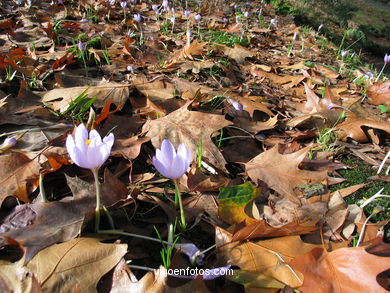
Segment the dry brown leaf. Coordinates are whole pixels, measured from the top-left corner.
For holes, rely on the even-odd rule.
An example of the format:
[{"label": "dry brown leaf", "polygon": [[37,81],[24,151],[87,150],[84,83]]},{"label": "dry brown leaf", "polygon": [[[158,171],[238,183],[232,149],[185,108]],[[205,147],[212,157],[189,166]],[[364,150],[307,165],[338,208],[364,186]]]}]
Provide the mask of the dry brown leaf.
[{"label": "dry brown leaf", "polygon": [[[294,256],[294,248],[289,252],[287,248],[282,246],[282,252],[277,251],[268,245],[262,246],[262,241],[256,242],[241,242],[243,243],[232,242],[232,235],[218,226],[216,229],[216,243],[218,251],[218,257],[221,262],[237,266],[242,270],[263,274],[292,287],[297,287],[301,285],[303,281],[303,276],[298,272],[294,271],[291,267],[285,264]],[[275,241],[283,241],[284,238],[272,239]],[[299,246],[304,248],[304,245]],[[285,255],[286,252],[290,254]]]},{"label": "dry brown leaf", "polygon": [[187,45],[182,49],[180,57],[187,59],[193,60],[193,57],[196,56],[201,56],[203,55],[205,51],[205,47],[207,44],[207,42],[201,42],[200,44],[196,38],[190,45],[190,46]]},{"label": "dry brown leaf", "polygon": [[319,229],[315,226],[316,222],[314,221],[300,223],[296,222],[292,222],[276,227],[270,226],[266,221],[262,220],[249,225],[242,228],[233,234],[232,241],[240,241],[252,239],[256,238],[271,237],[279,237],[284,236],[295,235],[308,234]]},{"label": "dry brown leaf", "polygon": [[337,79],[340,75],[339,73],[333,70],[319,64],[316,64],[315,67],[318,72],[319,72],[328,79]]},{"label": "dry brown leaf", "polygon": [[132,80],[133,86],[144,95],[149,98],[150,98],[152,102],[160,103],[165,101],[168,99],[173,98],[174,86],[170,83],[168,83],[161,80],[148,81],[145,75],[137,75],[137,77]]},{"label": "dry brown leaf", "polygon": [[388,108],[390,108],[390,104],[385,104],[390,102],[390,80],[387,81],[383,83],[376,83],[368,88],[367,90],[368,102],[374,105],[380,105],[382,104],[387,105]]},{"label": "dry brown leaf", "polygon": [[31,271],[23,265],[23,261],[19,261],[14,263],[4,261],[0,261],[0,273],[1,291],[5,293],[13,292],[34,293],[41,293],[42,291],[40,285]]},{"label": "dry brown leaf", "polygon": [[355,115],[347,115],[347,119],[342,123],[336,126],[335,129],[338,133],[338,134],[344,141],[350,138],[356,141],[361,142],[367,142],[368,138],[364,131],[363,131],[362,127],[366,127],[381,130],[390,134],[390,123],[386,122],[370,120],[364,118],[360,118]]},{"label": "dry brown leaf", "polygon": [[211,140],[211,136],[216,133],[217,130],[232,124],[231,122],[225,119],[223,115],[210,114],[188,110],[188,106],[192,102],[188,102],[181,108],[160,119],[152,120],[147,121],[141,130],[150,138],[152,143],[155,148],[159,148],[163,139],[169,139],[177,148],[180,143],[184,143],[191,152],[193,160],[196,156],[197,152],[197,146],[202,139],[203,146],[203,158],[213,165],[222,170],[226,170],[225,167],[226,161],[218,149]]},{"label": "dry brown leaf", "polygon": [[27,266],[36,276],[38,280],[42,285],[42,289],[46,292],[68,293],[77,290],[80,292],[96,292],[96,286],[101,277],[114,267],[120,260],[127,251],[127,244],[102,244],[98,239],[92,238],[77,238],[65,243],[57,244],[47,248],[36,255]]},{"label": "dry brown leaf", "polygon": [[[103,107],[106,102],[111,98],[116,106],[123,105],[129,97],[129,85],[121,83],[111,82],[103,82],[96,86],[91,86],[85,93],[88,98],[97,98],[93,105],[99,107]],[[64,112],[73,101],[89,87],[85,86],[81,86],[79,87],[63,88],[53,89],[41,95],[42,97],[41,102],[52,104],[51,108],[59,111]]]},{"label": "dry brown leaf", "polygon": [[230,58],[234,60],[239,64],[243,63],[245,60],[245,58],[252,57],[256,54],[255,53],[248,49],[240,45],[236,44],[235,43],[233,48],[223,45],[218,45],[218,48],[226,55]]},{"label": "dry brown leaf", "polygon": [[272,129],[275,127],[278,121],[278,117],[277,115],[273,117],[272,117],[266,121],[263,122],[259,121],[251,121],[242,117],[235,117],[233,121],[236,125],[250,132],[255,134],[261,131]]},{"label": "dry brown leaf", "polygon": [[304,276],[304,280],[303,285],[298,288],[304,292],[319,293],[327,293],[331,292],[344,293],[354,293],[359,292],[374,293],[387,292],[384,288],[379,285],[376,280],[376,276],[389,268],[389,257],[381,257],[367,253],[363,247],[350,247],[348,248],[341,248],[328,253],[321,248],[315,248],[310,252],[295,258],[289,264],[295,269],[300,271]]},{"label": "dry brown leaf", "polygon": [[312,113],[321,112],[322,110],[326,110],[329,106],[334,105],[339,105],[340,103],[334,98],[333,94],[329,88],[326,91],[326,95],[321,100],[310,87],[305,83],[304,84],[305,90],[307,98],[307,101],[304,103],[297,103],[296,105],[296,109],[304,113]]},{"label": "dry brown leaf", "polygon": [[146,292],[161,293],[165,292],[166,286],[166,282],[168,271],[162,266],[161,265],[158,269],[153,272],[149,272],[142,277],[139,281],[135,282],[134,282],[127,288],[125,289],[129,292],[133,292],[137,293]]},{"label": "dry brown leaf", "polygon": [[24,202],[29,202],[28,195],[38,186],[38,182],[40,166],[37,161],[31,159],[22,152],[10,151],[0,156],[0,176],[1,180],[0,183],[1,187],[0,192],[0,204],[8,196],[14,196]]},{"label": "dry brown leaf", "polygon": [[306,147],[296,152],[285,155],[280,154],[277,145],[272,148],[260,154],[247,163],[245,165],[246,172],[251,179],[256,183],[260,180],[265,182],[268,186],[276,191],[280,194],[286,196],[290,196],[294,194],[294,188],[299,185],[325,181],[327,178],[327,171],[314,171],[302,170],[298,168],[299,165],[306,156],[312,146]]},{"label": "dry brown leaf", "polygon": [[196,166],[193,166],[189,172],[187,178],[187,183],[189,190],[202,192],[209,191],[217,191],[220,187],[224,187],[228,185],[230,181],[230,179],[220,174],[216,174],[206,175],[199,170]]}]

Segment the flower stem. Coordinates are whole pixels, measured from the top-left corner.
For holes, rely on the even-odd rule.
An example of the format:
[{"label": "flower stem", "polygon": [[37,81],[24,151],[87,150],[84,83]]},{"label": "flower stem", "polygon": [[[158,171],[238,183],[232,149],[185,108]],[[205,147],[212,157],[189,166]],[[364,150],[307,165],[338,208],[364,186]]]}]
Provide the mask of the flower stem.
[{"label": "flower stem", "polygon": [[179,223],[182,229],[185,230],[187,225],[186,224],[185,214],[184,211],[183,206],[182,199],[177,180],[173,180],[175,187],[175,207],[177,207],[177,202],[178,200],[180,211],[180,218]]},{"label": "flower stem", "polygon": [[96,232],[99,231],[100,223],[100,197],[101,193],[100,184],[98,176],[98,169],[99,168],[91,169],[91,170],[94,176],[96,192],[96,199],[95,218],[95,230]]},{"label": "flower stem", "polygon": [[385,62],[380,72],[375,80],[375,82],[379,82],[378,81],[383,72],[385,68],[387,63]]}]

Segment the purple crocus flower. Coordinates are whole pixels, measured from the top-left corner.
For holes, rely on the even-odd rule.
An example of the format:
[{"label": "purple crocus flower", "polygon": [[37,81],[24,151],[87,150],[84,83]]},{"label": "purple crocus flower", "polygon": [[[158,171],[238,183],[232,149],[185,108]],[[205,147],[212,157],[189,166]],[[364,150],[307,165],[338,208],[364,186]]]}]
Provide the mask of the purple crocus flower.
[{"label": "purple crocus flower", "polygon": [[363,73],[363,77],[369,78],[369,79],[374,77],[374,74],[372,72],[368,72],[364,74]]},{"label": "purple crocus flower", "polygon": [[175,24],[176,20],[175,16],[172,16],[170,19],[171,23],[174,24]]},{"label": "purple crocus flower", "polygon": [[191,12],[192,11],[186,10],[184,12],[185,17],[188,18],[190,16]]},{"label": "purple crocus flower", "polygon": [[225,16],[223,19],[224,24],[225,22],[226,24],[228,20]]},{"label": "purple crocus flower", "polygon": [[390,54],[385,54],[384,58],[384,62],[387,63],[389,63],[390,61]]},{"label": "purple crocus flower", "polygon": [[227,98],[227,100],[233,107],[236,111],[243,111],[244,107],[245,108],[247,107],[238,102],[233,99],[229,98]]},{"label": "purple crocus flower", "polygon": [[299,35],[295,32],[292,39],[294,42],[297,38],[297,35]]},{"label": "purple crocus flower", "polygon": [[201,19],[202,18],[200,14],[196,14],[194,18],[195,18],[195,20],[199,22]]},{"label": "purple crocus flower", "polygon": [[320,24],[317,30],[318,32],[322,29],[324,25],[322,24]]},{"label": "purple crocus flower", "polygon": [[343,58],[347,56],[348,52],[348,50],[342,50],[341,53],[341,57]]},{"label": "purple crocus flower", "polygon": [[169,5],[168,0],[163,0],[163,1],[162,5],[165,10],[168,10]]},{"label": "purple crocus flower", "polygon": [[248,18],[249,14],[248,10],[247,12],[246,10],[244,13],[243,11],[243,16],[246,18]]},{"label": "purple crocus flower", "polygon": [[172,143],[168,139],[164,139],[161,146],[161,150],[159,149],[156,150],[156,154],[153,158],[153,163],[156,169],[164,176],[173,180],[178,179],[183,176],[183,175],[188,169],[192,160],[191,153],[185,146],[184,143],[181,143],[178,148],[176,153],[175,149]]},{"label": "purple crocus flower", "polygon": [[188,256],[192,264],[195,259],[196,259],[196,263],[199,265],[201,265],[205,256],[199,249],[195,244],[191,243],[176,243],[175,246],[175,248],[179,250],[180,248],[180,251]]},{"label": "purple crocus flower", "polygon": [[203,275],[202,274],[203,280],[212,280],[218,278],[218,277],[226,275],[228,270],[230,269],[231,265],[226,265],[228,266],[214,268],[212,269],[206,269]]},{"label": "purple crocus flower", "polygon": [[116,1],[117,0],[109,0],[109,4],[112,5],[114,5]]},{"label": "purple crocus flower", "polygon": [[277,19],[276,18],[272,18],[270,21],[270,24],[276,27],[277,25]]},{"label": "purple crocus flower", "polygon": [[127,2],[126,1],[122,1],[120,4],[120,5],[124,10],[127,6]]},{"label": "purple crocus flower", "polygon": [[72,135],[68,135],[66,142],[66,147],[70,157],[75,164],[83,168],[94,170],[100,168],[110,155],[111,149],[114,143],[114,136],[112,133],[104,138],[102,142],[101,135],[95,130],[91,130],[89,133],[84,124],[80,124],[76,129],[75,135],[74,139]]},{"label": "purple crocus flower", "polygon": [[155,11],[157,11],[159,7],[158,6],[157,4],[153,4],[152,6],[152,10]]},{"label": "purple crocus flower", "polygon": [[84,43],[81,41],[79,41],[78,45],[77,45],[79,50],[82,51],[85,49]]},{"label": "purple crocus flower", "polygon": [[17,141],[15,138],[16,137],[7,137],[4,141],[0,146],[0,150],[2,150],[3,151],[8,149],[16,145]]},{"label": "purple crocus flower", "polygon": [[133,18],[134,20],[135,21],[139,23],[142,22],[142,18],[141,14],[137,13],[138,14],[135,14]]}]

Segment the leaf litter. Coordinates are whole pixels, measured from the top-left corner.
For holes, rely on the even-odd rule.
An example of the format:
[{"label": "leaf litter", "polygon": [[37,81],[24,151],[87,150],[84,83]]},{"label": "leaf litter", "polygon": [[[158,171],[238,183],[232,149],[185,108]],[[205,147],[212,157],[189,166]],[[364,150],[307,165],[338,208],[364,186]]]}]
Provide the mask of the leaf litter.
[{"label": "leaf litter", "polygon": [[[246,4],[236,1],[189,3],[187,16],[183,5],[164,10],[166,4],[137,1],[65,1],[9,1],[0,3],[0,112],[1,138],[14,137],[16,143],[0,147],[1,172],[0,273],[1,286],[9,291],[34,292],[230,292],[279,292],[286,292],[292,288],[301,292],[385,292],[389,252],[388,245],[381,240],[388,231],[388,204],[378,200],[362,210],[363,201],[351,203],[349,199],[369,185],[377,184],[373,180],[343,188],[336,185],[343,180],[338,171],[348,167],[340,161],[356,156],[382,172],[373,178],[384,185],[387,179],[390,125],[388,115],[390,90],[388,81],[362,74],[368,68],[337,56],[337,47],[320,45],[321,33],[295,26],[287,16],[276,16],[272,6],[264,2]],[[80,122],[104,136],[114,132],[115,143],[110,157],[101,169],[102,231],[94,233],[92,227],[96,190],[91,173],[72,164],[65,146],[65,139]],[[164,139],[169,139],[176,149],[183,142],[193,158],[191,168],[175,184],[182,194],[187,229],[170,226],[179,215],[174,202],[174,187],[153,168],[152,158]],[[197,269],[232,268],[233,274],[212,277],[196,273],[172,276],[171,269]],[[159,257],[170,250],[167,264]],[[297,33],[298,39],[292,39],[292,31]],[[378,196],[386,196],[387,188]],[[177,246],[171,246],[177,236]],[[140,12],[141,19],[133,17]]]}]

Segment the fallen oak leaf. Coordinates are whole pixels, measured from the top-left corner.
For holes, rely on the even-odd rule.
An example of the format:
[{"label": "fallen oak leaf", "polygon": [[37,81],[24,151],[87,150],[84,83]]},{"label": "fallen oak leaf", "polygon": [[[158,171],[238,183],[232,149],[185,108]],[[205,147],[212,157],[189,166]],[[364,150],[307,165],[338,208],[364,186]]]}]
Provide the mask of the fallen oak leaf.
[{"label": "fallen oak leaf", "polygon": [[298,288],[304,292],[320,293],[337,292],[349,293],[362,292],[372,293],[387,292],[384,288],[379,285],[376,280],[376,276],[389,268],[389,257],[381,257],[368,253],[364,247],[350,247],[337,249],[329,253],[322,248],[315,248],[310,252],[297,257],[288,263],[294,268],[304,274],[304,283]]},{"label": "fallen oak leaf", "polygon": [[349,138],[359,142],[367,142],[368,138],[366,134],[361,127],[366,127],[374,129],[378,129],[390,134],[390,123],[382,121],[376,121],[364,118],[360,118],[354,114],[348,113],[345,121],[335,127],[336,132],[341,139],[345,141]]},{"label": "fallen oak leaf", "polygon": [[371,104],[376,105],[387,104],[387,107],[390,108],[389,101],[390,103],[390,80],[387,81],[383,83],[376,83],[368,88],[367,90],[368,102]]},{"label": "fallen oak leaf", "polygon": [[243,241],[252,239],[256,238],[271,237],[280,237],[284,236],[295,235],[308,234],[319,229],[316,225],[316,221],[304,222],[291,222],[279,227],[273,227],[264,220],[262,220],[246,226],[240,229],[233,234],[232,241]]},{"label": "fallen oak leaf", "polygon": [[1,180],[0,183],[2,187],[0,190],[0,205],[7,196],[14,196],[24,202],[29,202],[28,196],[38,185],[38,184],[40,166],[36,159],[30,159],[25,153],[13,151],[8,151],[8,152],[0,156],[0,176]]},{"label": "fallen oak leaf", "polygon": [[224,45],[218,44],[217,47],[220,51],[222,51],[225,55],[234,60],[239,64],[244,62],[246,58],[255,56],[255,53],[248,49],[236,43],[235,43],[233,48]]},{"label": "fallen oak leaf", "polygon": [[18,261],[13,263],[1,260],[0,263],[0,276],[1,288],[3,292],[12,292],[35,293],[42,293],[41,288],[39,283],[33,273],[27,268],[23,264],[23,260]]},{"label": "fallen oak leaf", "polygon": [[85,95],[90,98],[96,98],[94,105],[98,107],[103,107],[108,100],[112,99],[114,104],[118,106],[121,105],[123,106],[129,97],[129,85],[113,82],[103,82],[98,85],[89,87],[85,86],[72,87],[68,88],[63,88],[53,89],[43,94],[39,92],[35,93],[42,97],[41,100],[43,102],[52,104],[51,108],[58,111],[64,112],[73,101],[85,91]]},{"label": "fallen oak leaf", "polygon": [[[267,246],[262,246],[261,241],[257,242],[232,242],[232,234],[216,226],[216,235],[217,257],[220,262],[227,262],[234,266],[238,266],[242,270],[264,275],[283,283],[292,287],[297,287],[301,285],[303,278],[302,274],[297,271],[295,271],[286,263],[295,255],[293,252],[288,255],[283,254],[276,250]],[[275,239],[273,240],[282,241],[285,237]]]},{"label": "fallen oak leaf", "polygon": [[203,55],[205,51],[205,47],[207,44],[207,42],[201,42],[200,44],[196,38],[189,46],[187,45],[186,44],[180,53],[179,58],[180,59],[181,58],[193,60],[194,58],[192,57],[197,56],[201,56]]},{"label": "fallen oak leaf", "polygon": [[36,276],[41,285],[44,292],[54,292],[63,293],[79,291],[80,292],[96,292],[96,287],[99,280],[110,270],[117,265],[117,264],[127,251],[127,244],[117,244],[101,243],[98,239],[92,238],[77,238],[65,243],[53,245],[38,253],[27,266]]},{"label": "fallen oak leaf", "polygon": [[142,128],[142,132],[147,134],[145,135],[151,138],[151,142],[156,149],[160,146],[163,139],[167,139],[171,141],[176,148],[182,142],[190,150],[193,158],[195,158],[197,153],[197,146],[200,140],[202,141],[203,153],[202,157],[206,159],[210,163],[220,169],[225,171],[226,170],[225,166],[226,162],[219,150],[211,140],[211,137],[214,132],[222,128],[232,124],[221,115],[204,113],[195,111],[189,111],[188,106],[193,102],[189,100],[184,106],[164,117],[154,120],[148,120]]},{"label": "fallen oak leaf", "polygon": [[320,112],[327,109],[332,106],[336,105],[340,105],[340,104],[334,97],[329,87],[327,85],[326,88],[326,95],[321,100],[310,87],[305,83],[304,84],[305,90],[307,98],[307,101],[304,103],[297,103],[296,105],[296,109],[301,112],[310,114],[313,113]]},{"label": "fallen oak leaf", "polygon": [[272,148],[260,154],[245,164],[246,172],[253,182],[257,183],[260,180],[265,182],[268,186],[276,191],[281,195],[286,196],[294,195],[294,189],[296,186],[310,183],[326,181],[327,177],[327,171],[314,171],[302,170],[298,168],[299,165],[306,156],[311,147],[310,145],[294,153],[283,155],[278,152],[278,144]]}]

